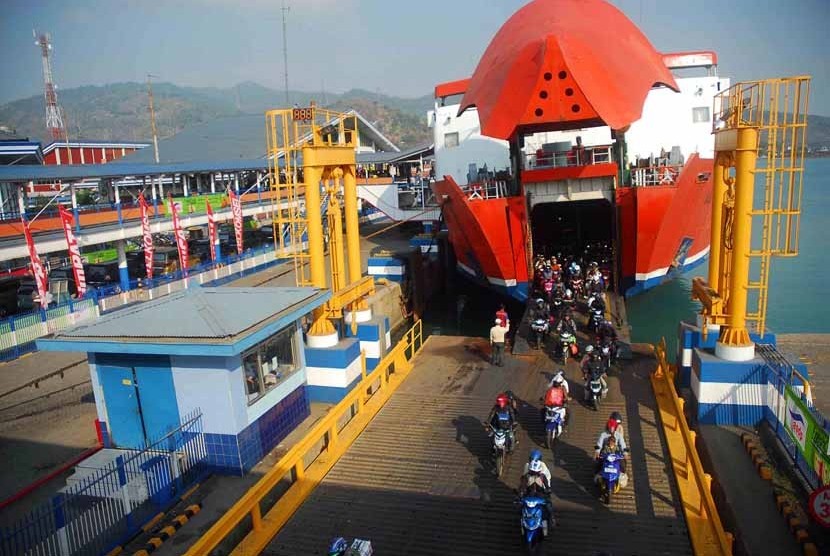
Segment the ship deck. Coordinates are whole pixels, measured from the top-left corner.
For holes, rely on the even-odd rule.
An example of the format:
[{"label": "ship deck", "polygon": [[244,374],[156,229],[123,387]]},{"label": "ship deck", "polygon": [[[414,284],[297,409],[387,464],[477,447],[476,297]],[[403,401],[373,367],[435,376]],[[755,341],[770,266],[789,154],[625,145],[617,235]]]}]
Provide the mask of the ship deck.
[{"label": "ship deck", "polygon": [[[504,368],[490,366],[486,359],[487,342],[479,338],[432,336],[415,360],[414,370],[377,416],[262,553],[277,556],[322,553],[332,537],[344,536],[370,539],[377,554],[431,555],[512,553],[519,548],[520,538],[514,492],[530,450],[543,444],[539,412],[541,395],[555,365],[545,354],[507,358]],[[559,524],[546,546],[546,553],[591,554],[604,550],[618,554],[691,554],[691,547],[648,376],[655,364],[650,355],[636,352],[609,378],[610,394],[598,413],[578,403],[583,394],[577,362],[570,361],[567,371],[573,397],[570,427],[557,446],[553,471],[554,508]],[[612,410],[621,411],[631,454],[629,465],[630,484],[607,507],[599,501],[592,479],[592,446]],[[492,470],[489,439],[482,424],[497,393],[510,388],[519,398],[519,442],[502,480]],[[554,463],[547,449],[544,460]]]}]

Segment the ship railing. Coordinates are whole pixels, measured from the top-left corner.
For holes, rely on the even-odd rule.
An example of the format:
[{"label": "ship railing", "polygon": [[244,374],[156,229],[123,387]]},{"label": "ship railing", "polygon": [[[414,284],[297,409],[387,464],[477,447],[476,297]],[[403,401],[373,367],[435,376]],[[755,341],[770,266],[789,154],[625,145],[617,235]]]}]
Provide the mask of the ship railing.
[{"label": "ship railing", "polygon": [[661,165],[659,166],[653,166],[631,169],[631,182],[634,187],[665,185],[674,185],[684,165]]},{"label": "ship railing", "polygon": [[462,188],[466,195],[468,200],[485,200],[503,198],[508,196],[508,182],[505,180],[488,180],[474,183]]},{"label": "ship railing", "polygon": [[581,149],[572,148],[571,150],[562,152],[538,152],[525,155],[524,164],[524,169],[529,170],[547,168],[555,168],[585,166],[600,164],[613,163],[612,146],[610,145],[585,147]]},{"label": "ship railing", "polygon": [[395,182],[397,186],[398,202],[398,208],[405,210],[414,210],[432,207],[437,207],[438,203],[430,186],[430,179],[425,177],[418,177],[406,182]]}]

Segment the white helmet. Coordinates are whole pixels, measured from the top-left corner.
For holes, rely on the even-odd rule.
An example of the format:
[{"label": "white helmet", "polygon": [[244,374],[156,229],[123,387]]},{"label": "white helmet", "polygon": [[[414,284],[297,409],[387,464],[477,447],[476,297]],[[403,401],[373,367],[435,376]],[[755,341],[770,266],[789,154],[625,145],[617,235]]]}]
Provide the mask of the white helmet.
[{"label": "white helmet", "polygon": [[552,384],[556,385],[560,385],[564,383],[564,378],[561,370],[553,377],[552,382]]},{"label": "white helmet", "polygon": [[592,353],[594,350],[594,349],[593,345],[587,345],[585,349],[585,353],[588,354]]},{"label": "white helmet", "polygon": [[495,324],[499,325],[502,322],[500,318],[496,318],[495,320]]}]

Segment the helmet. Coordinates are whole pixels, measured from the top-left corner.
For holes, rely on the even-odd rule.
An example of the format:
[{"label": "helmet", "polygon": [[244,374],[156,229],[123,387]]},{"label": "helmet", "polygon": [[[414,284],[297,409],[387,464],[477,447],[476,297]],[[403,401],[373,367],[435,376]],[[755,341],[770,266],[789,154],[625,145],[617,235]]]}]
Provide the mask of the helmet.
[{"label": "helmet", "polygon": [[345,554],[346,550],[348,550],[348,544],[346,540],[342,537],[338,537],[333,540],[328,551],[328,556],[341,556]]},{"label": "helmet", "polygon": [[556,385],[560,385],[564,383],[564,378],[561,370],[553,377],[552,382],[552,384]]},{"label": "helmet", "polygon": [[535,461],[541,461],[542,457],[542,453],[539,449],[535,449],[530,452],[529,461],[531,463]]},{"label": "helmet", "polygon": [[507,394],[502,393],[497,396],[496,400],[496,404],[501,408],[505,408],[508,405],[509,401]]},{"label": "helmet", "polygon": [[591,354],[594,350],[594,349],[593,345],[590,345],[590,344],[585,347],[585,353],[587,354]]},{"label": "helmet", "polygon": [[618,428],[618,422],[616,419],[612,418],[608,420],[607,424],[607,428],[608,432],[613,433],[615,433],[617,428]]},{"label": "helmet", "polygon": [[615,420],[618,424],[622,423],[623,419],[621,414],[617,411],[613,411],[615,412],[612,412],[609,418]]},{"label": "helmet", "polygon": [[536,301],[536,305],[541,308],[544,304],[544,300],[541,298],[537,298]]},{"label": "helmet", "polygon": [[496,318],[495,320],[495,324],[499,325],[500,323],[501,325],[501,320],[500,318]]}]

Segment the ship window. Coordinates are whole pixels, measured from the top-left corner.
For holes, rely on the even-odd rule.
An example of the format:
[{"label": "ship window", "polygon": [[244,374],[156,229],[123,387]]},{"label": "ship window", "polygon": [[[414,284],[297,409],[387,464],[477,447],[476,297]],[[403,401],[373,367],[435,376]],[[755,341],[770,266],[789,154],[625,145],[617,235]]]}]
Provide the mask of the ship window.
[{"label": "ship window", "polygon": [[710,109],[707,105],[702,107],[694,107],[692,117],[693,115],[693,123],[705,123],[711,121],[710,114]]},{"label": "ship window", "polygon": [[458,132],[454,132],[450,133],[446,133],[444,136],[444,144],[445,148],[450,148],[457,147],[459,143],[459,136]]}]

